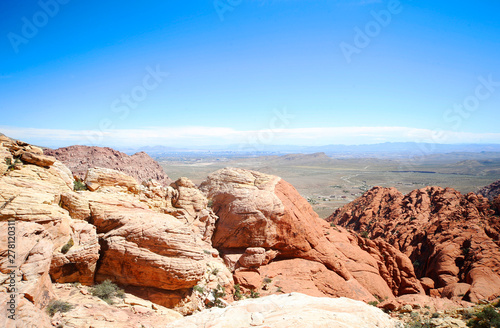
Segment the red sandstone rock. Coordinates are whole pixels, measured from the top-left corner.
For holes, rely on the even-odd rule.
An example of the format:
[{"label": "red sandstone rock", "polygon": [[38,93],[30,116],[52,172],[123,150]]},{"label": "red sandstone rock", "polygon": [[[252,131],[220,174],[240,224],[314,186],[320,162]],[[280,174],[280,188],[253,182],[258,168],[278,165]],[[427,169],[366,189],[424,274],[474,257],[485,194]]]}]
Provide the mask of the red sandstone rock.
[{"label": "red sandstone rock", "polygon": [[172,182],[165,173],[160,165],[144,152],[137,153],[130,156],[110,148],[82,146],[72,146],[53,150],[45,150],[45,154],[53,156],[70,168],[74,175],[83,181],[88,168],[99,167],[112,169],[120,171],[135,178],[139,182],[154,179],[164,186],[167,186]]},{"label": "red sandstone rock", "polygon": [[[499,240],[500,224],[490,203],[485,197],[471,193],[463,195],[451,188],[428,187],[413,191],[405,196],[393,188],[375,187],[353,202],[339,209],[327,220],[354,230],[374,239],[379,237],[385,240],[410,257],[416,269],[418,276],[433,279],[436,288],[442,292],[444,287],[460,283],[471,284],[471,290],[462,297],[475,302],[482,298],[492,299],[500,295],[500,245]],[[430,294],[432,289],[428,288]],[[431,294],[439,293],[435,291]]]},{"label": "red sandstone rock", "polygon": [[491,201],[500,196],[500,180],[498,180],[489,185],[482,188],[477,192],[478,194],[488,198]]},{"label": "red sandstone rock", "polygon": [[[210,175],[200,187],[213,202],[213,210],[219,216],[212,242],[224,255],[225,262],[235,271],[235,280],[248,289],[259,287],[258,281],[264,282],[268,275],[280,275],[281,287],[285,290],[298,290],[311,295],[347,296],[368,301],[374,299],[373,295],[383,298],[391,298],[402,293],[423,293],[423,288],[415,276],[410,260],[403,254],[382,240],[376,243],[360,240],[343,229],[332,228],[316,215],[307,201],[301,197],[292,186],[278,177],[241,169],[222,169]],[[276,286],[261,284],[263,294],[276,292]]]}]

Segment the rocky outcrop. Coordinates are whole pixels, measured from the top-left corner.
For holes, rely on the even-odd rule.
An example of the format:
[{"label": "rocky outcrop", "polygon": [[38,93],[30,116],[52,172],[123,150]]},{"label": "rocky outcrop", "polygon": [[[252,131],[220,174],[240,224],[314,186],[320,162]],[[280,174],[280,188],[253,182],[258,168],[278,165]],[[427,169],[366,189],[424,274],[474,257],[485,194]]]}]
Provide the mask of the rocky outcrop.
[{"label": "rocky outcrop", "polygon": [[[51,157],[42,154],[41,149],[3,137],[0,146],[0,162],[5,163],[5,171],[0,178],[0,218],[4,223],[8,220],[14,220],[22,233],[28,235],[32,245],[20,237],[18,243],[25,243],[33,254],[20,254],[29,264],[21,265],[21,269],[33,267],[32,261],[36,261],[36,268],[22,273],[28,285],[23,289],[24,297],[18,304],[17,313],[27,318],[26,325],[33,318],[34,325],[47,319],[47,315],[39,310],[52,298],[51,290],[52,282],[78,282],[85,285],[92,285],[97,281],[110,279],[142,295],[150,296],[156,302],[172,307],[189,303],[193,286],[204,279],[207,268],[217,263],[223,263],[215,250],[194,231],[193,225],[199,221],[202,213],[208,211],[206,198],[186,179],[164,194],[164,202],[172,207],[175,193],[176,210],[190,216],[190,225],[184,220],[165,214],[164,210],[154,211],[145,193],[150,191],[146,185],[140,186],[134,178],[115,170],[99,168],[88,169],[87,182],[95,191],[73,191],[73,178],[70,171],[63,164]],[[228,273],[227,269],[211,278],[225,286],[229,285],[229,278],[222,276]],[[198,304],[186,307],[186,314],[198,308]],[[1,226],[2,236],[7,236],[6,225]],[[7,260],[7,255],[4,251],[1,258],[4,264]],[[152,180],[154,185],[167,190]],[[9,274],[4,267],[3,273]]]},{"label": "rocky outcrop", "polygon": [[204,311],[168,324],[166,328],[229,327],[252,327],[250,326],[277,328],[294,327],[320,327],[383,328],[400,327],[401,323],[393,319],[379,309],[361,302],[345,298],[338,298],[314,297],[298,293],[293,293],[282,295],[274,295],[256,299],[249,299],[237,302],[226,308],[216,308]]},{"label": "rocky outcrop", "polygon": [[138,182],[134,178],[116,170],[104,168],[97,167],[95,168],[90,168],[88,169],[85,177],[84,182],[89,190],[94,191],[100,188],[110,187],[117,191],[123,191],[138,192],[139,187]]},{"label": "rocky outcrop", "polygon": [[217,222],[212,241],[215,247],[222,253],[227,265],[234,271],[235,282],[248,290],[256,289],[264,295],[282,291],[300,291],[310,295],[346,296],[365,301],[375,300],[374,295],[381,298],[391,298],[403,292],[421,293],[423,290],[408,259],[390,245],[365,245],[366,251],[360,248],[360,243],[356,237],[345,230],[327,224],[316,215],[307,201],[301,197],[292,186],[278,177],[247,170],[226,168],[213,173],[199,187],[213,203],[212,209],[219,218]]},{"label": "rocky outcrop", "polygon": [[[19,221],[12,225],[3,220],[0,224],[1,235],[0,240],[1,249],[0,254],[0,301],[5,307],[12,294],[16,295],[13,310],[14,320],[7,318],[7,314],[4,310],[0,323],[4,322],[2,327],[48,327],[49,323],[47,315],[42,310],[48,303],[53,295],[52,285],[49,274],[53,245],[50,234],[40,225],[36,223]],[[13,249],[8,247],[7,233],[9,226],[14,228],[16,240],[9,240],[17,247]]]},{"label": "rocky outcrop", "polygon": [[499,180],[495,182],[494,182],[487,186],[481,188],[481,189],[476,193],[483,196],[487,198],[491,201],[500,196],[500,180]]},{"label": "rocky outcrop", "polygon": [[87,222],[79,220],[70,220],[69,225],[70,232],[64,237],[68,239],[65,244],[55,250],[51,263],[50,274],[53,281],[62,283],[67,282],[78,282],[85,285],[92,285],[94,282],[94,276],[99,255],[100,248],[95,227]]},{"label": "rocky outcrop", "polygon": [[328,220],[336,224],[355,230],[363,236],[372,239],[382,238],[405,254],[411,259],[418,275],[426,284],[428,293],[433,296],[448,296],[454,299],[460,298],[466,300],[476,302],[483,299],[491,299],[500,296],[500,223],[492,205],[485,197],[471,193],[463,195],[451,188],[429,187],[415,190],[405,196],[393,188],[375,187],[353,202],[337,210]]},{"label": "rocky outcrop", "polygon": [[92,295],[89,288],[85,286],[72,285],[66,284],[54,284],[54,293],[56,298],[68,302],[72,307],[68,312],[62,313],[58,312],[51,319],[51,327],[65,327],[86,328],[90,327],[101,328],[106,328],[110,327],[117,328],[144,327],[163,327],[168,323],[182,318],[182,315],[175,311],[143,299],[136,297],[131,294],[125,293],[123,298],[115,298],[112,305]]},{"label": "rocky outcrop", "polygon": [[67,166],[80,180],[84,179],[88,169],[96,167],[107,168],[120,171],[134,178],[139,182],[146,181],[153,179],[157,181],[164,186],[168,186],[171,182],[160,165],[144,152],[137,153],[130,156],[126,154],[107,147],[73,146],[53,150],[47,149],[44,153],[56,158]]},{"label": "rocky outcrop", "polygon": [[[101,281],[110,278],[120,284],[147,287],[153,287],[168,290],[174,290],[193,287],[201,278],[204,272],[205,266],[202,249],[196,244],[190,230],[183,226],[183,224],[171,216],[159,214],[153,212],[136,210],[129,212],[122,210],[115,212],[100,209],[93,205],[93,213],[98,230],[105,232],[101,239],[103,250],[97,275],[97,279]],[[106,232],[105,226],[98,223],[108,220],[115,220],[119,227]]]},{"label": "rocky outcrop", "polygon": [[[57,161],[25,163],[23,159],[27,153],[42,157],[41,150],[18,141],[9,140],[2,142],[4,158],[20,158],[18,167],[12,170],[7,170],[0,179],[0,198],[3,202],[0,208],[0,220],[15,220],[19,222],[34,222],[40,224],[51,239],[50,276],[56,281],[74,282],[78,281],[85,284],[92,284],[100,247],[98,243],[95,228],[85,221],[72,219],[68,212],[60,206],[62,194],[72,194],[73,180],[69,171],[64,165]],[[72,245],[66,253],[62,254],[62,248],[71,240]]]}]

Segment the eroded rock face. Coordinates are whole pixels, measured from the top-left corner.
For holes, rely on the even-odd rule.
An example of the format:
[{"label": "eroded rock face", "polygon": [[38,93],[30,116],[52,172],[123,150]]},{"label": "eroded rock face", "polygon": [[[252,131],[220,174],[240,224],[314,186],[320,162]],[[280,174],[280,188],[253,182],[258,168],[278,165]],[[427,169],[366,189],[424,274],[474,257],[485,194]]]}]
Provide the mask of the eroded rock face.
[{"label": "eroded rock face", "polygon": [[69,234],[64,237],[68,239],[65,244],[61,246],[58,244],[52,258],[50,272],[51,277],[53,281],[62,283],[67,282],[79,282],[84,285],[92,285],[94,282],[94,275],[96,270],[96,266],[99,256],[100,247],[97,236],[95,227],[87,222],[79,220],[70,220],[69,224],[70,230]]},{"label": "eroded rock face", "polygon": [[[386,243],[365,245],[344,229],[330,226],[316,215],[307,201],[301,197],[292,186],[278,177],[247,170],[229,168],[220,170],[210,175],[199,187],[213,203],[213,210],[219,218],[212,240],[214,245],[222,252],[225,262],[235,273],[235,281],[248,290],[256,289],[264,295],[274,293],[281,290],[294,291],[286,286],[291,286],[310,295],[346,296],[368,301],[375,300],[374,295],[383,298],[391,298],[404,292],[423,293],[423,288],[416,278],[410,261],[406,256]],[[272,277],[278,278],[271,285],[268,281]]]},{"label": "eroded rock face", "polygon": [[[29,230],[23,232],[35,241],[44,240],[43,255],[38,244],[31,249],[36,253],[29,256],[30,262],[42,256],[44,265],[39,275],[46,278],[31,278],[24,274],[26,279],[35,283],[25,292],[27,302],[18,303],[21,309],[41,308],[40,296],[51,288],[52,281],[60,283],[77,282],[87,286],[108,279],[168,307],[181,306],[183,313],[190,313],[199,308],[191,288],[200,281],[213,288],[219,285],[226,287],[233,286],[232,275],[224,266],[215,249],[211,247],[210,240],[216,218],[212,211],[207,207],[208,200],[187,178],[179,179],[173,186],[165,187],[151,179],[140,186],[134,178],[115,170],[104,168],[92,168],[88,170],[86,181],[93,191],[73,191],[74,180],[68,168],[54,158],[44,155],[41,149],[4,137],[0,137],[0,162],[5,170],[0,177],[0,220],[15,220]],[[177,218],[167,214],[171,210],[175,211]],[[207,272],[211,267],[214,273],[207,277]],[[0,227],[3,236],[8,236],[4,228]],[[6,260],[6,254],[2,254],[2,261]],[[220,266],[215,274],[214,266]]]},{"label": "eroded rock face", "polygon": [[319,219],[307,202],[298,193],[292,186],[278,177],[241,169],[222,169],[210,175],[206,181],[201,184],[200,189],[207,193],[207,198],[212,199],[214,204],[213,208],[219,219],[212,240],[214,247],[222,249],[234,249],[252,247],[261,247],[278,250],[281,257],[288,258],[300,257],[321,262],[348,280],[352,277],[342,263],[336,259],[327,241],[323,236]]},{"label": "eroded rock face", "polygon": [[[435,286],[427,288],[430,295],[440,296],[446,287],[446,295],[452,295],[455,299],[459,294],[466,300],[475,302],[481,299],[492,299],[500,295],[500,244],[499,239],[500,223],[495,215],[495,209],[485,197],[471,193],[463,195],[451,188],[429,187],[413,191],[405,196],[393,188],[375,187],[353,202],[336,211],[328,220],[361,233],[372,239],[382,238],[410,257],[420,278],[431,278]],[[464,290],[464,283],[470,285],[470,289]],[[452,286],[460,289],[455,293]]]},{"label": "eroded rock face", "polygon": [[100,299],[91,295],[89,287],[83,286],[79,286],[64,284],[54,284],[54,291],[57,299],[64,300],[74,306],[71,310],[63,314],[57,312],[51,319],[52,327],[60,326],[65,327],[86,328],[90,327],[101,328],[158,327],[163,327],[168,323],[178,319],[182,318],[182,315],[174,311],[135,296],[130,294],[125,294],[125,298],[115,298],[113,305],[108,304]]},{"label": "eroded rock face", "polygon": [[273,295],[257,299],[249,299],[237,302],[226,308],[216,308],[204,311],[165,325],[169,328],[222,327],[245,327],[258,326],[274,328],[297,327],[346,327],[373,328],[377,327],[392,328],[400,327],[400,323],[384,313],[379,309],[361,302],[345,298],[338,298],[314,297],[298,293],[280,295]]},{"label": "eroded rock face", "polygon": [[[21,158],[18,166],[12,170],[6,171],[0,178],[0,199],[2,203],[0,210],[0,219],[4,220],[13,219],[19,222],[32,222],[39,223],[50,236],[51,241],[50,272],[51,277],[56,281],[74,282],[79,281],[85,284],[92,284],[97,260],[99,256],[99,246],[95,229],[92,225],[84,221],[72,219],[67,211],[60,206],[62,194],[75,194],[72,190],[74,181],[69,171],[64,165],[52,158],[49,163],[31,160],[25,163],[27,153],[32,158],[42,159],[49,156],[42,155],[41,149],[19,142],[11,141],[1,142],[4,149],[4,159],[11,157]],[[71,240],[73,244],[66,255],[61,252],[63,246]]]},{"label": "eroded rock face", "polygon": [[[7,239],[8,223],[4,221],[0,223],[1,234],[0,239],[0,282],[0,300],[4,305],[10,296],[9,290],[14,287],[17,294],[16,301],[17,306],[15,314],[16,322],[6,318],[6,312],[1,319],[5,323],[4,327],[48,327],[50,322],[47,315],[42,310],[48,303],[53,296],[52,285],[49,274],[53,246],[50,234],[40,225],[36,223],[19,221],[15,223],[16,240],[15,257],[8,257]],[[16,269],[12,274],[10,259],[14,259]],[[11,285],[11,279],[16,281]]]},{"label": "eroded rock face", "polygon": [[491,184],[480,189],[477,193],[487,198],[491,201],[500,196],[500,180],[496,181]]},{"label": "eroded rock face", "polygon": [[203,278],[207,264],[203,246],[198,243],[196,235],[184,222],[170,215],[156,212],[150,209],[147,203],[140,201],[134,193],[84,192],[62,195],[62,207],[67,209],[73,217],[85,218],[94,225],[98,233],[101,246],[101,253],[96,278],[98,282],[108,279],[126,287],[129,291],[165,306],[172,307],[176,306],[188,296],[188,290]]},{"label": "eroded rock face", "polygon": [[120,171],[134,178],[139,182],[154,179],[164,186],[167,186],[172,182],[165,173],[160,165],[144,152],[137,153],[130,156],[110,148],[82,146],[72,146],[53,150],[45,150],[45,154],[53,156],[63,163],[82,181],[85,177],[88,168],[100,167],[112,169]]},{"label": "eroded rock face", "polygon": [[118,190],[123,191],[138,192],[139,187],[138,182],[134,178],[116,170],[104,168],[97,167],[88,169],[85,177],[84,181],[87,186],[89,190],[94,191],[100,188],[107,187],[117,188]]},{"label": "eroded rock face", "polygon": [[106,212],[106,219],[96,219],[96,222],[115,220],[117,215],[124,218],[117,223],[121,226],[111,230],[102,236],[103,250],[99,269],[97,273],[97,279],[101,281],[109,278],[121,284],[148,287],[152,287],[169,290],[174,290],[193,287],[201,278],[204,272],[203,254],[202,250],[195,242],[190,230],[185,227],[173,217],[148,211],[141,211],[135,210],[132,214],[122,210],[114,213]]}]

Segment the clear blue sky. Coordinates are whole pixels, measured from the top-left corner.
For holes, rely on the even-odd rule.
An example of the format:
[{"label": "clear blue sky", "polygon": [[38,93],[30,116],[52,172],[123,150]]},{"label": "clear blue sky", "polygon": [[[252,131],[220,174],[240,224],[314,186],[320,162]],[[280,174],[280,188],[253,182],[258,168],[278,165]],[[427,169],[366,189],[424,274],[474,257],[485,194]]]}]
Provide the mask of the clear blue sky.
[{"label": "clear blue sky", "polygon": [[[28,1],[3,0],[0,4],[0,131],[13,137],[40,144],[59,146],[79,143],[114,146],[143,144],[177,146],[250,142],[278,144],[344,144],[400,141],[500,143],[500,3],[496,0],[470,2],[450,1],[341,0],[333,1],[290,0],[144,1],[59,1],[54,0]],[[369,34],[368,40],[355,39],[359,30]],[[433,139],[432,132],[445,131]],[[345,50],[355,50],[346,58]],[[156,69],[161,75],[151,76]]]}]

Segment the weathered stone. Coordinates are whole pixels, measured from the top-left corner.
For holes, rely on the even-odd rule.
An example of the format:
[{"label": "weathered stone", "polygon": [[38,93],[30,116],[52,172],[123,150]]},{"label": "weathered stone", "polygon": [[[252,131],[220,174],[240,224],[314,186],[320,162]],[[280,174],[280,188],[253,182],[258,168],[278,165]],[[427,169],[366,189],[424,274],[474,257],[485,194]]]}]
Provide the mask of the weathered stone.
[{"label": "weathered stone", "polygon": [[311,328],[316,327],[331,327],[372,328],[376,327],[391,328],[400,327],[400,323],[378,309],[365,303],[344,298],[337,299],[322,297],[313,297],[297,293],[282,295],[273,295],[257,299],[249,299],[237,302],[224,309],[218,308],[207,310],[168,324],[167,328],[178,328],[217,327],[249,327],[260,323],[262,327],[276,328],[295,327]]},{"label": "weathered stone", "polygon": [[56,160],[56,158],[49,156],[42,155],[29,152],[23,152],[21,156],[21,160],[26,163],[33,164],[38,166],[47,167],[53,165]]}]

